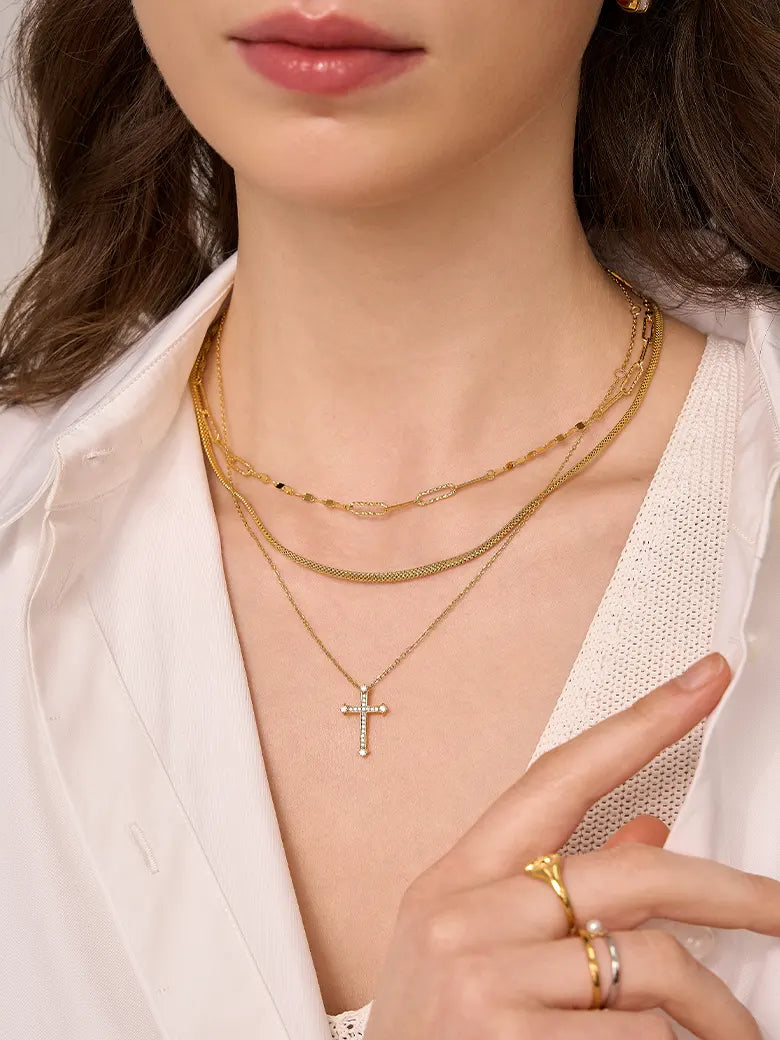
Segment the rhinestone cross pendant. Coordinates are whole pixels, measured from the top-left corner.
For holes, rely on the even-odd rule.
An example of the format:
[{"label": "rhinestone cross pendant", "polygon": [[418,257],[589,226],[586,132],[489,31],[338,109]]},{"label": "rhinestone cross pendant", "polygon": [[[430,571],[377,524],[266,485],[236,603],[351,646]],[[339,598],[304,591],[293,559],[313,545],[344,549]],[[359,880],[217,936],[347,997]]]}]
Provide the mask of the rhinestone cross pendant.
[{"label": "rhinestone cross pendant", "polygon": [[359,754],[364,757],[368,755],[367,740],[367,717],[368,713],[375,713],[386,714],[389,709],[384,703],[377,705],[368,705],[368,697],[369,693],[367,685],[361,685],[360,689],[361,695],[360,699],[361,703],[357,706],[342,704],[340,709],[343,714],[354,713],[360,713],[360,739]]}]

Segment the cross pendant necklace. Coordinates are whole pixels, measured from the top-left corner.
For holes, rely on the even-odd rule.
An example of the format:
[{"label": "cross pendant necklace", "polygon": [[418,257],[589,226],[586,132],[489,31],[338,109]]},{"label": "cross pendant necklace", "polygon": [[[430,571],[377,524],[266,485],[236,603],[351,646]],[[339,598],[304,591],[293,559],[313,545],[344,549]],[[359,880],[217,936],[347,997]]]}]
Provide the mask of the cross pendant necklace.
[{"label": "cross pendant necklace", "polygon": [[[341,714],[360,714],[360,757],[367,757],[367,715],[377,713],[385,715],[389,710],[386,704],[368,705],[369,691],[408,656],[476,584],[501,555],[547,497],[590,463],[633,418],[646,393],[655,372],[663,341],[663,315],[656,302],[642,293],[645,316],[642,331],[642,348],[639,360],[629,367],[637,331],[637,320],[641,310],[631,299],[630,292],[638,293],[631,284],[607,267],[608,273],[617,281],[631,306],[632,330],[628,350],[602,402],[592,414],[592,418],[602,417],[607,408],[622,396],[629,396],[639,386],[630,405],[612,429],[583,457],[567,470],[566,465],[581,443],[592,420],[578,422],[570,431],[557,435],[556,442],[564,440],[577,429],[580,433],[548,484],[490,539],[470,552],[411,570],[386,573],[348,572],[318,564],[286,549],[271,536],[252,506],[233,484],[232,470],[250,475],[235,463],[249,465],[229,450],[221,362],[221,339],[227,308],[224,304],[208,329],[189,378],[200,438],[208,460],[220,482],[232,496],[239,518],[267,561],[280,585],[304,626],[326,656],[348,681],[360,690],[360,705],[341,704]],[[242,506],[246,507],[254,523],[279,551],[323,573],[363,580],[393,581],[435,573],[487,551],[489,544],[500,542],[494,552],[467,584],[433,620],[416,640],[408,646],[369,684],[358,685],[320,638],[298,605],[276,565],[244,514]],[[203,386],[203,373],[214,330],[216,334],[216,364],[222,429],[216,433]],[[226,473],[222,472],[213,452],[216,445],[225,455]],[[652,344],[652,352],[645,371],[645,354]],[[428,505],[434,500],[425,499],[417,504]],[[368,506],[382,504],[369,502],[360,504]],[[232,298],[232,290],[227,296],[225,303]],[[535,449],[527,458],[540,453]]]},{"label": "cross pendant necklace", "polygon": [[372,713],[386,714],[389,710],[386,704],[382,703],[378,705],[368,705],[369,688],[365,685],[360,685],[360,705],[355,706],[343,704],[340,709],[343,714],[360,713],[360,735],[359,754],[364,757],[369,754],[367,743],[367,714]]}]

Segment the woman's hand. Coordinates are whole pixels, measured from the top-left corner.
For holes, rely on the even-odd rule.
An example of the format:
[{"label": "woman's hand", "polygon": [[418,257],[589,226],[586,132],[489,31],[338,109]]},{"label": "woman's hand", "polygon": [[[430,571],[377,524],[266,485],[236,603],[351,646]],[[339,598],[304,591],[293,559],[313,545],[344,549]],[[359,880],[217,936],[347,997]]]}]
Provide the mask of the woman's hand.
[{"label": "woman's hand", "polygon": [[[593,803],[630,777],[667,746],[677,741],[714,708],[729,683],[730,670],[719,654],[703,659],[711,664],[709,675],[671,680],[626,709],[539,758],[516,783],[506,790],[443,857],[426,869],[405,891],[372,1006],[365,1040],[588,1040],[658,1040],[675,1035],[660,1009],[703,1040],[758,1040],[760,1033],[754,1019],[718,977],[703,966],[667,931],[636,927],[654,917],[722,928],[743,928],[780,937],[780,883],[703,859],[678,855],[657,847],[664,839],[664,826],[650,818],[634,821],[597,852],[566,858],[562,869],[579,927],[597,917],[610,932],[621,956],[621,978],[608,1010],[590,1011],[593,993],[583,939],[569,935],[565,911],[551,886],[524,873],[524,864],[563,845]],[[609,987],[610,961],[603,939],[595,939],[603,979]]]}]

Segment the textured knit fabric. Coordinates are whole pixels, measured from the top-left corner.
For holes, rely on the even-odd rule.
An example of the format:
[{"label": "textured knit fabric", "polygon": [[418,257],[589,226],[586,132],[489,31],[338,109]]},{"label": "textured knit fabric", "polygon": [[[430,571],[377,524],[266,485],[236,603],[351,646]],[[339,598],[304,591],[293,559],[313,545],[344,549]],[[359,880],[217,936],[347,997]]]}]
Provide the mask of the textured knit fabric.
[{"label": "textured knit fabric", "polygon": [[[709,651],[719,601],[723,553],[727,531],[736,428],[742,402],[744,349],[732,340],[710,335],[694,380],[612,576],[563,689],[530,761],[626,706]],[[642,813],[653,814],[672,826],[697,765],[703,728],[702,723],[637,774],[592,807],[562,852],[583,853],[598,847],[622,824]],[[329,1017],[333,1040],[361,1040],[372,1007],[370,1002],[360,1009]]]}]

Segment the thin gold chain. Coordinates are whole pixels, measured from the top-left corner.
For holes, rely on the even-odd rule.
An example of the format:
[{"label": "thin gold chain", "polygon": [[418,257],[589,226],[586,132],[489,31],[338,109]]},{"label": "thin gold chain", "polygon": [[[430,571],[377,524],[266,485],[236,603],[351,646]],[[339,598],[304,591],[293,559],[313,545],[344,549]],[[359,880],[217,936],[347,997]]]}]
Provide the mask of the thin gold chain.
[{"label": "thin gold chain", "polygon": [[[214,455],[207,405],[203,397],[203,371],[207,352],[201,349],[189,378],[201,439],[209,462],[221,483],[246,510],[257,528],[274,548],[289,559],[318,573],[347,580],[380,583],[403,581],[432,575],[478,558],[502,541],[513,531],[524,524],[550,494],[592,461],[618,434],[631,420],[639,407],[653,376],[663,336],[663,318],[656,303],[644,297],[646,316],[643,328],[643,348],[636,366],[637,393],[621,419],[574,467],[556,477],[496,532],[476,547],[446,559],[413,567],[389,571],[359,571],[323,564],[285,547],[267,528],[253,506],[222,471]],[[224,401],[221,395],[220,405],[223,427],[226,427]],[[646,371],[643,366],[649,346],[652,350]]]},{"label": "thin gold chain", "polygon": [[[322,641],[311,623],[295,600],[279,569],[245,517],[241,508],[242,496],[234,491],[228,482],[225,486],[231,493],[237,513],[246,530],[262,553],[294,610],[318,647],[349,684],[361,691],[367,691],[380,682],[416,649],[420,644],[449,614],[493,565],[515,537],[521,526],[515,528],[465,586],[444,608],[414,641],[397,655],[386,668],[367,683],[363,683],[347,671],[331,650]],[[660,312],[653,303],[653,321],[652,350],[642,387],[623,416],[603,440],[567,472],[562,471],[584,435],[582,431],[542,493],[546,497],[594,460],[607,443],[612,442],[630,421],[639,409],[655,372],[664,333],[664,323]],[[203,418],[198,409],[198,396],[196,390],[196,381],[192,380],[191,384],[200,429],[203,438]],[[211,446],[204,437],[203,441],[210,463]],[[222,418],[227,427],[224,410]],[[542,496],[537,496],[541,505]]]},{"label": "thin gold chain", "polygon": [[[501,555],[521,528],[519,526],[503,541],[467,584],[445,607],[433,620],[413,643],[409,645],[384,669],[369,683],[362,684],[348,672],[317,634],[310,622],[297,604],[288,586],[265,547],[252,530],[243,514],[240,503],[234,498],[237,511],[248,532],[266,558],[285,594],[306,629],[325,655],[350,684],[360,690],[371,690],[408,656],[412,653],[428,634],[441,623],[460,601],[477,583],[486,572]],[[584,436],[582,432],[553,476],[556,478]]]},{"label": "thin gold chain", "polygon": [[[588,417],[573,424],[570,428],[517,458],[511,459],[498,468],[491,468],[477,476],[459,483],[447,481],[419,492],[411,499],[390,504],[374,500],[357,500],[344,503],[331,497],[323,498],[309,492],[298,491],[289,484],[275,479],[265,472],[257,470],[246,458],[235,453],[228,442],[225,434],[211,426],[212,441],[220,449],[228,468],[243,477],[255,479],[284,493],[310,503],[317,503],[332,509],[339,509],[361,518],[374,518],[387,515],[412,506],[425,507],[450,498],[460,491],[497,478],[539,457],[579,432],[585,431],[595,422],[603,419],[607,412],[621,400],[632,393],[638,376],[634,366],[629,367],[636,337],[637,319],[641,309],[632,299],[626,281],[610,268],[606,269],[628,301],[632,320],[628,349],[619,367],[614,370],[612,381],[603,398]],[[217,345],[216,351],[219,360],[221,339],[229,298],[206,333],[206,350],[214,338]],[[222,386],[221,365],[217,366],[220,391]],[[203,391],[204,404],[210,418],[210,411]]]},{"label": "thin gold chain", "polygon": [[[299,607],[283,577],[265,547],[252,530],[243,513],[238,499],[233,495],[233,500],[240,518],[250,536],[264,555],[286,596],[305,628],[324,654],[349,683],[359,690],[370,690],[382,680],[408,656],[409,656],[431,631],[438,626],[475,585],[506,549],[520,529],[520,525],[501,543],[488,560],[464,587],[432,621],[413,643],[409,644],[398,656],[369,683],[363,684],[347,671],[318,635],[309,620]],[[585,431],[582,431],[555,472],[552,479],[557,478],[585,436]],[[227,426],[223,398],[221,409],[222,429],[226,432]],[[365,747],[365,737],[361,746]]]},{"label": "thin gold chain", "polygon": [[[508,535],[462,590],[454,597],[417,638],[369,683],[363,684],[351,675],[320,638],[294,598],[288,586],[267,550],[250,526],[240,505],[247,502],[233,487],[229,475],[226,479],[219,472],[208,435],[209,427],[200,407],[200,390],[202,386],[202,368],[196,364],[189,379],[201,438],[208,459],[224,486],[230,491],[237,512],[248,533],[263,554],[290,603],[311,637],[344,678],[361,693],[361,707],[341,704],[342,713],[359,713],[361,720],[359,754],[366,757],[369,753],[367,742],[367,712],[384,714],[388,711],[387,704],[368,707],[368,693],[404,660],[437,627],[498,559],[526,521],[542,501],[588,465],[628,424],[638,411],[655,373],[663,341],[663,316],[655,302],[645,298],[643,302],[648,309],[652,306],[652,334],[643,336],[644,346],[639,362],[641,373],[648,345],[652,348],[648,365],[634,400],[619,421],[599,443],[570,469],[565,471],[566,465],[585,435],[583,429],[549,483],[532,502],[536,504]],[[223,398],[221,405],[222,428],[227,440],[227,426]]]}]

